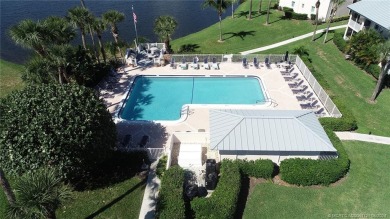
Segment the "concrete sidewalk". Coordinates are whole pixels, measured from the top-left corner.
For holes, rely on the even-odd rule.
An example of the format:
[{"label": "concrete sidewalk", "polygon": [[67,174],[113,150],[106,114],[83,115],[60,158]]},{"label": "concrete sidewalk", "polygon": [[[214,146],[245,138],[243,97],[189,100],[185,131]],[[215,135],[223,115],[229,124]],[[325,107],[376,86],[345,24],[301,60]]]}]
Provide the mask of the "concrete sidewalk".
[{"label": "concrete sidewalk", "polygon": [[[239,52],[243,55],[245,55],[257,52],[263,51],[274,48],[291,43],[305,38],[311,37],[313,34],[313,32],[311,32],[297,37],[277,43],[267,46],[254,49],[241,52]],[[338,29],[345,28],[348,26],[346,25],[339,25],[341,26],[337,26],[329,28],[329,30],[333,30]],[[325,32],[326,30],[326,28],[324,29],[317,30],[317,34],[320,33]]]},{"label": "concrete sidewalk", "polygon": [[336,134],[340,139],[341,140],[352,140],[369,142],[382,144],[386,144],[390,145],[390,138],[388,137],[379,136],[373,135],[363,134],[351,132],[335,132]]},{"label": "concrete sidewalk", "polygon": [[145,188],[144,195],[141,208],[140,210],[139,219],[154,219],[155,217],[156,204],[159,190],[161,182],[158,178],[155,173],[158,162],[158,160],[151,164],[148,176],[147,183]]}]

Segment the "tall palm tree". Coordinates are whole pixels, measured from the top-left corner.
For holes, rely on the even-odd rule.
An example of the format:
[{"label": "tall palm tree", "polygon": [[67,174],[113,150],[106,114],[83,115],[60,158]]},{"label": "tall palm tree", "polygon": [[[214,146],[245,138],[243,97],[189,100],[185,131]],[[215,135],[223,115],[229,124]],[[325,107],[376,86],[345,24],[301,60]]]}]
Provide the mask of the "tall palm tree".
[{"label": "tall palm tree", "polygon": [[269,0],[268,5],[267,14],[266,25],[269,25],[269,19],[270,11],[271,1],[273,0]]},{"label": "tall palm tree", "polygon": [[378,46],[378,53],[380,53],[380,59],[379,59],[381,66],[381,70],[376,86],[372,95],[370,99],[372,101],[374,101],[377,97],[382,87],[382,86],[387,73],[388,74],[390,70],[390,40],[387,40],[387,41],[383,43]]},{"label": "tall palm tree", "polygon": [[316,33],[318,26],[318,15],[320,4],[320,0],[317,0],[316,5],[315,3],[316,10],[315,25],[315,29],[313,33],[312,40],[313,41],[314,41]]},{"label": "tall palm tree", "polygon": [[247,19],[251,20],[252,18],[252,7],[253,3],[252,5],[253,1],[254,0],[250,0],[250,5],[249,14],[249,18]]},{"label": "tall palm tree", "polygon": [[94,22],[91,27],[92,29],[96,34],[97,35],[100,49],[100,51],[103,57],[104,63],[106,63],[106,55],[102,40],[102,34],[106,29],[106,27],[104,23],[101,19],[97,19],[97,17],[94,21]]},{"label": "tall palm tree", "polygon": [[47,29],[44,27],[40,21],[35,22],[29,19],[25,19],[27,20],[23,20],[18,24],[11,27],[9,32],[11,37],[15,43],[25,48],[32,49],[38,54],[42,57],[46,55],[46,45],[48,42],[48,37],[47,33],[48,33]]},{"label": "tall palm tree", "polygon": [[234,4],[238,1],[236,0],[231,0],[232,10],[232,17],[230,18],[234,18]]},{"label": "tall palm tree", "polygon": [[209,7],[214,8],[217,12],[219,19],[219,24],[220,36],[218,41],[221,42],[223,42],[222,35],[221,23],[222,19],[222,15],[230,4],[232,2],[229,0],[205,0],[202,5],[202,8],[206,8]]},{"label": "tall palm tree", "polygon": [[330,15],[330,18],[328,20],[328,24],[325,35],[323,43],[327,42],[326,41],[326,40],[330,26],[337,11],[339,6],[345,2],[345,0],[331,0],[332,7]]},{"label": "tall palm tree", "polygon": [[55,219],[56,215],[55,211],[63,204],[63,202],[70,199],[72,194],[72,191],[70,187],[63,184],[53,169],[42,169],[23,175],[20,179],[15,187],[17,198],[15,204],[10,206],[7,211],[7,216],[10,218],[40,218]]},{"label": "tall palm tree", "polygon": [[14,194],[8,181],[2,168],[0,166],[0,184],[4,192],[9,203],[9,205],[14,205],[15,203],[15,194]]},{"label": "tall palm tree", "polygon": [[70,22],[75,28],[79,28],[81,35],[83,46],[83,47],[86,51],[85,33],[85,29],[87,26],[88,22],[90,19],[90,12],[86,9],[82,7],[75,7],[73,8],[68,10],[68,18]]},{"label": "tall palm tree", "polygon": [[70,64],[72,62],[68,61],[71,59],[73,53],[73,49],[69,44],[66,44],[62,45],[55,45],[50,48],[50,52],[48,58],[49,61],[57,68],[58,80],[60,84],[68,83],[70,82],[69,75],[67,68]]},{"label": "tall palm tree", "polygon": [[65,18],[54,16],[48,16],[43,22],[43,24],[47,30],[47,31],[51,33],[46,35],[50,35],[52,39],[51,38],[52,43],[57,44],[65,44],[70,43],[71,40],[73,40],[76,34],[74,30],[70,24]]},{"label": "tall palm tree", "polygon": [[259,15],[261,15],[262,9],[262,0],[260,0],[259,3],[259,7],[258,11]]},{"label": "tall palm tree", "polygon": [[172,35],[176,28],[178,24],[174,17],[170,16],[160,16],[155,20],[154,25],[154,31],[165,44],[165,47],[168,53],[171,53],[170,40]]},{"label": "tall palm tree", "polygon": [[[123,21],[125,17],[124,14],[115,10],[110,10],[106,12],[102,15],[103,22],[107,25],[110,25],[112,34],[117,45],[118,45],[119,37],[119,34],[117,24],[118,23]],[[123,55],[121,50],[118,46],[117,48],[120,53],[121,57],[122,59],[123,57]]]}]

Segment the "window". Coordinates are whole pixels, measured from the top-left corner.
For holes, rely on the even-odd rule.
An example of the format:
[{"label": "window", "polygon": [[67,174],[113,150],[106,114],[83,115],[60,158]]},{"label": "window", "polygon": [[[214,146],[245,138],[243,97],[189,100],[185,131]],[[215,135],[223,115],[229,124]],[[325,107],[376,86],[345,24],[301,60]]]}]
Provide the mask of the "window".
[{"label": "window", "polygon": [[312,6],[311,9],[311,13],[314,13],[315,11],[315,6]]},{"label": "window", "polygon": [[302,4],[302,8],[304,8],[304,4]]},{"label": "window", "polygon": [[295,1],[294,2],[293,0],[291,5],[293,9],[295,5]]}]

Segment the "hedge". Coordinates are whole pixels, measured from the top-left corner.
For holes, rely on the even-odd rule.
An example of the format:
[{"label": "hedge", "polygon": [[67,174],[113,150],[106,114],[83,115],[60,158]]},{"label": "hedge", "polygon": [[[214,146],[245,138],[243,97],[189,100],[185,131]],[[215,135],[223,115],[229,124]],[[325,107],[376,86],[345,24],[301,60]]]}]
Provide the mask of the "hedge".
[{"label": "hedge", "polygon": [[347,43],[343,38],[343,33],[335,33],[333,37],[333,41],[334,43],[340,51],[344,53],[346,51]]},{"label": "hedge", "polygon": [[156,218],[168,219],[177,218],[177,219],[186,218],[185,213],[186,209],[185,211],[184,193],[183,189],[185,177],[184,176],[184,170],[178,166],[173,166],[165,171],[162,180],[161,184],[161,188],[159,192],[159,197],[157,202],[156,213]]},{"label": "hedge", "polygon": [[307,20],[308,18],[307,14],[302,14],[293,12],[292,15],[292,19],[301,20]]},{"label": "hedge", "polygon": [[237,162],[240,168],[242,174],[245,175],[252,177],[259,178],[272,178],[272,177],[274,170],[274,163],[270,160],[264,160],[260,159],[253,161],[254,160],[249,161],[245,160],[239,160],[239,159],[234,162]]},{"label": "hedge", "polygon": [[325,129],[334,147],[337,149],[339,156],[337,159],[323,160],[301,159],[298,158],[292,159],[283,160],[280,165],[280,169],[281,179],[289,183],[293,184],[306,186],[313,185],[328,185],[331,183],[335,182],[344,176],[348,171],[350,162],[347,154],[341,142],[331,129]]},{"label": "hedge", "polygon": [[195,198],[191,203],[191,207],[197,219],[229,219],[234,218],[236,210],[238,198],[241,186],[241,176],[239,166],[236,162],[229,160],[224,159],[221,163],[221,170],[220,172],[221,176],[219,180],[216,188],[211,197],[207,198]]},{"label": "hedge", "polygon": [[169,156],[165,155],[160,158],[156,168],[156,175],[160,178],[162,177],[166,169],[168,157]]}]

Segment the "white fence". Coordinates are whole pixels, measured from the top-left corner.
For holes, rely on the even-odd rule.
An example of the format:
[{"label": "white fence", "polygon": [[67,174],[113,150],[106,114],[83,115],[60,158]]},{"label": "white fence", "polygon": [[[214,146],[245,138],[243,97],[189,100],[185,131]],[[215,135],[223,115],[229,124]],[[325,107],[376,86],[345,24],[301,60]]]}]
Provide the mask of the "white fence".
[{"label": "white fence", "polygon": [[321,86],[302,60],[297,55],[295,63],[312,88],[330,115],[330,116],[338,118],[342,116],[341,112],[338,109],[326,92]]},{"label": "white fence", "polygon": [[[271,64],[283,61],[285,61],[285,55],[281,54],[271,54],[267,55],[263,54],[249,54],[245,55],[235,54],[172,54],[171,57],[174,58],[177,63],[181,62],[184,60],[186,62],[192,62],[196,56],[199,60],[199,62],[203,62],[207,57],[208,62],[212,62],[214,58],[216,60],[215,61],[220,63],[223,62],[242,62],[243,58],[245,57],[249,61],[253,61],[254,57],[255,59],[256,57],[259,62],[264,62],[267,58],[270,64]],[[296,55],[290,55],[287,57],[287,61],[295,61],[296,57]]]}]

